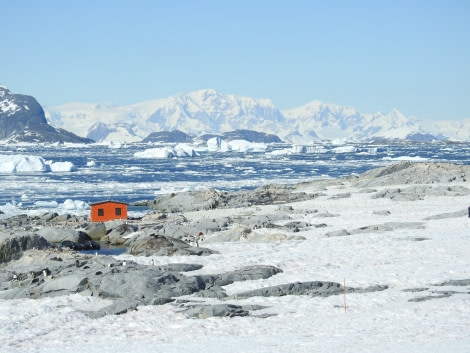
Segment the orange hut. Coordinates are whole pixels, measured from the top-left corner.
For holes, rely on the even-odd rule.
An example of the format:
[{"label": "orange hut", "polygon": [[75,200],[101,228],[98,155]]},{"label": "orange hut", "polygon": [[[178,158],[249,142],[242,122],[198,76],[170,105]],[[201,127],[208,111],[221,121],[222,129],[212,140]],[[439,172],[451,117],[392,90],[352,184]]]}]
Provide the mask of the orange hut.
[{"label": "orange hut", "polygon": [[91,204],[91,213],[90,217],[92,222],[104,222],[117,219],[127,219],[127,204],[125,203],[113,201],[102,201],[104,202],[99,202]]}]

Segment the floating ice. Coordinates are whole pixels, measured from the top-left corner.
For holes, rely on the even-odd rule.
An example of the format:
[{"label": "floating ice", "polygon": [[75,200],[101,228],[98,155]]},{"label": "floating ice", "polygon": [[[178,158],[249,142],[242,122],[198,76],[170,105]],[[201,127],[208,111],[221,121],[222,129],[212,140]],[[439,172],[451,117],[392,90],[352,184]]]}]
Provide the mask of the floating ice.
[{"label": "floating ice", "polygon": [[215,137],[208,140],[207,144],[209,151],[230,152],[228,151],[239,152],[265,152],[267,148],[267,145],[263,143],[255,143],[244,140],[234,140],[227,142],[219,137]]},{"label": "floating ice", "polygon": [[59,162],[45,161],[42,157],[38,156],[26,155],[0,155],[0,173],[16,173],[39,172],[71,172],[77,170],[73,163],[69,162]]},{"label": "floating ice", "polygon": [[325,153],[329,151],[323,146],[313,146],[315,145],[310,146],[298,145],[293,145],[291,149],[292,152],[295,153]]},{"label": "floating ice", "polygon": [[231,151],[240,152],[265,152],[267,148],[267,145],[263,143],[254,143],[244,140],[233,140],[228,142],[229,147]]},{"label": "floating ice", "polygon": [[229,147],[227,142],[221,138],[219,137],[216,137],[212,138],[207,141],[207,144],[209,151],[215,152],[213,151],[227,152],[229,151]]},{"label": "floating ice", "polygon": [[275,150],[265,153],[268,155],[288,155],[293,153],[292,149],[277,149],[279,150]]},{"label": "floating ice", "polygon": [[353,153],[357,151],[356,147],[352,146],[339,146],[341,147],[336,147],[331,150],[335,153]]},{"label": "floating ice", "polygon": [[72,162],[57,162],[47,161],[46,163],[49,167],[51,172],[70,172],[75,171],[77,170],[75,166]]},{"label": "floating ice", "polygon": [[72,211],[70,210],[77,211],[77,213],[81,213],[84,211],[88,211],[90,208],[89,204],[83,201],[79,200],[74,200],[68,199],[63,202],[63,203],[59,205],[59,208],[63,208],[61,209]]},{"label": "floating ice", "polygon": [[38,201],[34,203],[35,208],[36,207],[47,208],[55,208],[59,205],[57,201]]},{"label": "floating ice", "polygon": [[46,163],[43,158],[38,156],[18,155],[0,155],[0,173],[10,173],[33,172],[46,172],[50,171],[50,167]]},{"label": "floating ice", "polygon": [[0,206],[0,218],[7,218],[19,214],[26,214],[30,216],[35,216],[43,214],[46,212],[55,212],[59,214],[64,214],[66,213],[76,215],[86,215],[89,213],[90,207],[87,202],[80,200],[65,199],[63,203],[58,202],[54,200],[44,201],[38,201],[34,202],[33,207],[24,208],[22,203],[17,203],[13,201]]},{"label": "floating ice", "polygon": [[199,155],[193,147],[185,144],[179,144],[173,147],[168,146],[159,148],[153,148],[147,149],[143,151],[135,152],[134,155],[135,158],[162,158],[187,157],[195,157]]}]

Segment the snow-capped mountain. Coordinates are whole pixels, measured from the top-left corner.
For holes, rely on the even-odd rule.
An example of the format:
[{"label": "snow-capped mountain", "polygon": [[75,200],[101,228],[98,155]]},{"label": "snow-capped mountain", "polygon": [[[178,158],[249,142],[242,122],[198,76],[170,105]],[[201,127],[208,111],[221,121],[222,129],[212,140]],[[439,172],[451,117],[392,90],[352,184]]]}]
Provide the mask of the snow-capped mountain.
[{"label": "snow-capped mountain", "polygon": [[197,91],[186,95],[180,94],[168,98],[149,101],[127,106],[118,106],[111,104],[100,104],[72,103],[56,107],[46,108],[46,116],[52,125],[66,127],[74,132],[98,141],[110,141],[131,142],[140,141],[148,136],[151,132],[181,130],[191,135],[197,136],[208,133],[220,133],[240,129],[245,129],[275,133],[279,133],[286,124],[285,118],[269,99],[258,99],[224,94],[211,89]]},{"label": "snow-capped mountain", "polygon": [[57,129],[51,126],[47,122],[43,109],[35,98],[26,95],[14,94],[4,86],[0,85],[0,141],[4,143],[29,142],[62,142],[89,143],[93,141],[77,136],[63,129]]},{"label": "snow-capped mountain", "polygon": [[45,108],[47,118],[51,125],[65,128],[77,134],[99,141],[132,142],[140,141],[153,132],[180,130],[192,136],[199,136],[205,134],[222,134],[226,132],[241,129],[258,131],[279,136],[284,142],[309,143],[320,140],[332,140],[339,139],[352,141],[414,138],[466,140],[470,140],[470,122],[446,122],[430,124],[414,117],[406,117],[395,109],[387,113],[363,114],[353,107],[347,107],[316,101],[312,101],[301,107],[280,111],[271,100],[225,94],[211,89],[205,89],[186,94],[180,94],[168,97],[125,106],[110,104],[72,103],[55,107]]},{"label": "snow-capped mountain", "polygon": [[282,111],[285,116],[301,135],[305,135],[312,131],[316,132],[318,138],[323,139],[367,140],[374,139],[403,139],[412,133],[423,132],[420,121],[415,118],[408,118],[395,109],[386,114],[380,112],[373,114],[364,114],[360,113],[353,107],[346,107],[332,104],[324,103],[315,100],[301,107]]}]

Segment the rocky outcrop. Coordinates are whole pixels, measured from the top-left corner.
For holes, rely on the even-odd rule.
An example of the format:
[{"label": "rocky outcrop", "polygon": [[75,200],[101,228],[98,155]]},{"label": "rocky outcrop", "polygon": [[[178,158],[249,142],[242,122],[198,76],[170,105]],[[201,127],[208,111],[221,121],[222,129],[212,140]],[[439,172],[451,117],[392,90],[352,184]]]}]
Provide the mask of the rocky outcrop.
[{"label": "rocky outcrop", "polygon": [[386,232],[393,231],[399,229],[424,229],[425,227],[424,222],[386,222],[383,224],[381,224],[366,226],[359,228],[353,229],[348,231],[344,229],[328,232],[326,234],[327,237],[343,236],[359,234],[366,233],[373,233]]},{"label": "rocky outcrop", "polygon": [[280,143],[283,141],[279,137],[273,134],[269,134],[267,133],[244,129],[233,130],[235,131],[226,132],[223,134],[226,139],[231,140],[243,140],[255,143]]},{"label": "rocky outcrop", "polygon": [[35,233],[43,237],[48,241],[52,243],[61,243],[65,241],[68,241],[80,243],[91,240],[91,239],[86,233],[72,229],[61,227],[56,227],[46,227],[38,229]]},{"label": "rocky outcrop", "polygon": [[42,108],[35,98],[25,95],[11,93],[6,87],[0,85],[0,140],[12,143],[24,142],[35,143],[39,142],[56,143],[72,142],[73,143],[90,143],[94,141],[80,137],[72,133],[62,129],[56,129],[48,124],[44,112]]},{"label": "rocky outcrop", "polygon": [[38,235],[33,235],[26,233],[21,234],[15,234],[14,236],[4,235],[0,234],[0,263],[9,262],[9,261],[17,259],[21,257],[25,251],[34,248],[39,249],[43,249],[52,247],[54,246],[44,238]]},{"label": "rocky outcrop", "polygon": [[388,185],[399,185],[408,184],[412,185],[421,184],[427,185],[436,184],[443,184],[451,186],[460,183],[470,183],[470,166],[466,165],[458,165],[450,163],[432,163],[424,162],[420,163],[406,162],[401,162],[386,167],[373,169],[363,173],[357,177],[354,183],[359,187],[367,188]]},{"label": "rocky outcrop", "polygon": [[[345,289],[341,284],[335,282],[321,281],[313,281],[311,282],[298,282],[263,288],[236,294],[229,297],[231,299],[242,299],[256,296],[267,297],[275,296],[298,295],[320,296],[327,297],[327,296],[343,294]],[[386,290],[389,286],[381,285],[374,286],[365,288],[359,288],[347,287],[346,291],[349,292],[363,293]]]},{"label": "rocky outcrop", "polygon": [[[140,265],[130,260],[120,260],[107,256],[90,256],[67,250],[56,248],[42,251],[36,250],[29,250],[19,259],[8,264],[0,274],[0,299],[29,298],[33,299],[78,293],[111,300],[112,304],[102,309],[85,312],[88,316],[97,317],[109,314],[121,314],[134,309],[140,305],[159,305],[175,301],[178,297],[208,290],[224,292],[219,286],[230,284],[238,281],[268,278],[282,271],[272,266],[252,266],[224,274],[212,275],[191,275],[190,272],[201,268],[203,266],[192,264],[170,264],[161,266],[147,265]],[[228,306],[225,310],[220,309],[213,311],[211,315],[222,316],[235,316],[241,313],[237,310]],[[221,314],[227,310],[229,314]]]},{"label": "rocky outcrop", "polygon": [[223,304],[208,305],[202,304],[190,304],[192,305],[182,306],[178,311],[183,313],[190,318],[205,319],[213,317],[228,317],[230,318],[244,316],[248,316],[251,311],[260,310],[267,307],[256,305],[245,305]]},{"label": "rocky outcrop", "polygon": [[143,139],[142,143],[187,143],[192,142],[193,137],[179,130],[174,130],[172,131],[165,131],[153,132]]},{"label": "rocky outcrop", "polygon": [[212,189],[207,190],[183,192],[175,194],[164,195],[146,204],[151,208],[163,212],[170,212],[170,213],[208,210],[218,208],[241,208],[259,205],[279,204],[314,199],[316,195],[298,191],[293,186],[279,185],[267,185],[254,190],[231,192],[223,192]]},{"label": "rocky outcrop", "polygon": [[127,252],[132,255],[137,256],[190,256],[188,255],[207,256],[218,252],[206,248],[198,247],[194,247],[183,241],[174,238],[153,234],[145,240],[139,242],[131,247]]}]

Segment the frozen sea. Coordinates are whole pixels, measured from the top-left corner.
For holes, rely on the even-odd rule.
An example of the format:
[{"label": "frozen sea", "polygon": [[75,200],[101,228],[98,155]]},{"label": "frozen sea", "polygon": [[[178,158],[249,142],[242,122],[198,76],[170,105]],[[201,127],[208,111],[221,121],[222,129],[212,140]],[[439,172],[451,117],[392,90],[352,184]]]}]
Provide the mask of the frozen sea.
[{"label": "frozen sea", "polygon": [[[342,296],[321,297],[293,296],[264,298],[258,297],[237,301],[233,304],[260,304],[268,307],[247,317],[196,319],[187,318],[175,305],[145,306],[123,315],[91,319],[77,310],[101,307],[109,303],[98,298],[75,295],[43,299],[0,300],[0,352],[189,352],[254,352],[470,352],[470,288],[466,286],[439,286],[444,281],[470,278],[470,220],[466,216],[425,220],[432,216],[466,210],[469,205],[468,196],[430,196],[414,202],[372,198],[367,194],[345,184],[330,187],[313,200],[292,204],[294,220],[327,224],[327,230],[355,229],[385,222],[375,211],[389,210],[386,222],[426,222],[423,229],[398,229],[391,232],[364,233],[343,237],[325,237],[326,228],[312,228],[301,233],[307,240],[263,243],[222,243],[210,244],[219,254],[203,257],[152,257],[157,264],[173,262],[198,263],[204,265],[200,273],[219,273],[251,265],[271,265],[281,267],[283,273],[264,280],[240,282],[224,287],[229,294],[262,287],[299,281],[324,280],[339,282],[355,287],[365,287],[378,284],[390,286],[384,291],[364,294],[352,293]],[[55,162],[72,162],[77,170],[70,172],[37,172],[1,173],[0,180],[2,190],[0,206],[5,215],[49,210],[86,213],[88,203],[106,198],[130,201],[153,198],[163,193],[211,187],[229,190],[252,188],[268,183],[293,183],[320,178],[344,176],[403,160],[448,162],[470,164],[469,144],[366,145],[343,146],[326,145],[312,148],[309,153],[290,153],[288,146],[270,146],[266,152],[248,153],[198,151],[197,157],[137,159],[133,155],[149,146],[133,145],[111,148],[104,146],[0,146],[0,155],[36,155]],[[241,211],[273,213],[278,206],[269,205]],[[207,217],[218,217],[228,210],[215,210],[207,212]],[[185,297],[187,299],[218,303],[217,299]],[[131,257],[135,261],[148,264],[152,258]],[[332,196],[347,192],[351,192],[351,198],[336,198]],[[436,297],[430,300],[413,301],[422,296]],[[266,318],[255,317],[266,313]]]}]

